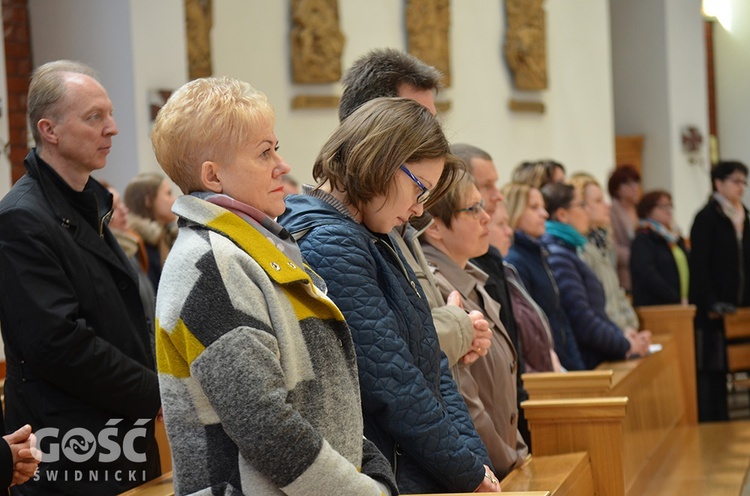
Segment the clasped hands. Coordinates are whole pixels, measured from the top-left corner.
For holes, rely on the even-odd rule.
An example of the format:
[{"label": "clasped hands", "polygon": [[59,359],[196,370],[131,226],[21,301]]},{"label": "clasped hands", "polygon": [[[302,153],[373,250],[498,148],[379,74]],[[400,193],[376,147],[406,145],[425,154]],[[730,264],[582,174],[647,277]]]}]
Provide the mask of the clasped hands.
[{"label": "clasped hands", "polygon": [[[472,310],[468,315],[474,328],[474,336],[470,351],[465,354],[460,360],[463,364],[467,365],[471,364],[488,353],[491,344],[492,332],[488,322],[480,311]],[[448,297],[447,304],[463,308],[461,297],[458,291],[453,291]]]}]

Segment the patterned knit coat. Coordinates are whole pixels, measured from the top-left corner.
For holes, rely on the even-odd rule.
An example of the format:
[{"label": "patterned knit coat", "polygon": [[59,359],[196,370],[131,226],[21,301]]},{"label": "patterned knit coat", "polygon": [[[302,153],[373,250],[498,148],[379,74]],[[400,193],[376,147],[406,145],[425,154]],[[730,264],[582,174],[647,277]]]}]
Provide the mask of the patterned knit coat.
[{"label": "patterned knit coat", "polygon": [[371,443],[364,441],[355,352],[349,330],[339,309],[315,287],[306,271],[298,266],[269,239],[237,215],[196,197],[180,196],[173,208],[180,218],[180,232],[165,265],[157,303],[157,358],[164,415],[173,457],[176,493],[277,495],[382,494],[375,481],[358,471],[369,458]]}]

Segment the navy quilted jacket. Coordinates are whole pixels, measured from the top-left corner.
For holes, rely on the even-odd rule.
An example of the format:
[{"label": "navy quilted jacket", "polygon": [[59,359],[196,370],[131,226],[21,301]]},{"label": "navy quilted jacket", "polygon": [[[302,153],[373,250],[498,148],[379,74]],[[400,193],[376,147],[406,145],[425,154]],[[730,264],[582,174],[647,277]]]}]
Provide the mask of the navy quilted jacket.
[{"label": "navy quilted jacket", "polygon": [[564,367],[568,370],[581,370],[585,368],[568,319],[561,307],[559,290],[554,276],[547,263],[548,254],[537,239],[533,239],[521,231],[516,231],[514,237],[514,243],[504,260],[515,268],[527,290],[537,304],[543,309],[549,320],[553,335],[555,351]]},{"label": "navy quilted jacket", "polygon": [[287,198],[287,211],[277,221],[299,239],[299,246],[308,263],[327,283],[329,296],[342,311],[351,330],[357,356],[363,412],[365,436],[376,444],[392,464],[400,491],[405,493],[471,492],[479,486],[484,476],[484,464],[490,465],[484,445],[477,435],[465,404],[451,377],[446,356],[440,350],[428,304],[414,274],[387,235],[374,234],[324,201],[310,196],[293,195]]},{"label": "navy quilted jacket", "polygon": [[550,254],[548,261],[558,285],[562,306],[568,318],[584,362],[588,369],[594,369],[600,362],[624,359],[630,347],[630,343],[621,330],[608,317],[605,311],[606,300],[602,284],[592,270],[578,255],[575,247],[556,237],[545,233],[541,241]]}]

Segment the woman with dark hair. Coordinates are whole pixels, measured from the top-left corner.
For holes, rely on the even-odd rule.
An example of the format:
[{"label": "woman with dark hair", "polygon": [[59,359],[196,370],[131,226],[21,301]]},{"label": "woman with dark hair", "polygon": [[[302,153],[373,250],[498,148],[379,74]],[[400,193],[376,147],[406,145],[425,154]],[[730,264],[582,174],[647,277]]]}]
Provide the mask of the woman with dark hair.
[{"label": "woman with dark hair", "polygon": [[692,251],[690,263],[691,276],[690,293],[690,302],[696,305],[696,315],[695,319],[698,386],[699,417],[701,421],[728,420],[726,381],[726,346],[722,316],[734,312],[736,306],[750,306],[750,225],[747,208],[743,205],[742,200],[747,185],[748,169],[745,164],[735,161],[725,161],[717,164],[711,171],[713,193],[706,206],[696,215],[691,231],[691,241]]},{"label": "woman with dark hair", "polygon": [[452,188],[462,164],[451,152],[440,125],[426,108],[413,100],[401,98],[378,98],[363,104],[341,123],[320,151],[312,170],[318,186],[304,186],[302,195],[287,196],[287,210],[278,220],[299,242],[300,249],[312,267],[327,282],[327,294],[343,312],[350,327],[357,355],[365,435],[377,445],[393,465],[399,489],[402,493],[479,492],[499,491],[499,484],[491,468],[487,452],[474,427],[465,403],[452,379],[445,354],[441,353],[427,298],[388,232],[424,212],[425,206],[438,200]]},{"label": "woman with dark hair", "polygon": [[635,230],[638,224],[638,218],[636,207],[641,195],[641,177],[638,171],[631,165],[619,165],[610,176],[608,183],[608,191],[612,200],[610,213],[611,231],[617,253],[617,268],[620,284],[627,292],[631,291],[630,267],[629,263],[632,243],[635,236]]},{"label": "woman with dark hair", "polygon": [[640,220],[632,247],[630,263],[633,306],[643,306],[677,304],[687,304],[690,273],[688,262],[688,251],[682,237],[673,231],[673,208],[671,194],[662,190],[655,190],[645,194],[636,207]]},{"label": "woman with dark hair", "polygon": [[579,252],[587,241],[586,235],[590,227],[590,218],[584,206],[582,193],[571,185],[552,183],[542,188],[542,193],[550,220],[546,224],[546,232],[542,239],[543,246],[550,252],[549,263],[560,290],[560,301],[567,316],[586,367],[591,370],[603,361],[620,360],[636,355],[647,355],[650,340],[650,331],[627,335],[609,319],[605,311],[606,300],[603,286],[595,274],[579,256]]},{"label": "woman with dark hair", "polygon": [[163,264],[176,236],[176,216],[171,210],[174,200],[171,182],[161,174],[148,172],[139,174],[127,185],[124,195],[124,201],[129,211],[128,220],[131,228],[140,236],[144,243],[147,256],[147,274],[155,293],[157,290]]}]

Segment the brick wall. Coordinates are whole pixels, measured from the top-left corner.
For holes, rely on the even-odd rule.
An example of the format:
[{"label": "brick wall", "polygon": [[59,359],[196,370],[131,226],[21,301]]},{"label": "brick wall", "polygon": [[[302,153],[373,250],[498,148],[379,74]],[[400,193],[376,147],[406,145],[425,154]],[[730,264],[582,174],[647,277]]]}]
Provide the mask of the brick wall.
[{"label": "brick wall", "polygon": [[3,29],[4,33],[7,86],[8,119],[10,132],[10,158],[13,183],[25,173],[23,161],[28,152],[26,115],[28,84],[32,68],[31,45],[30,39],[27,0],[2,0]]}]

